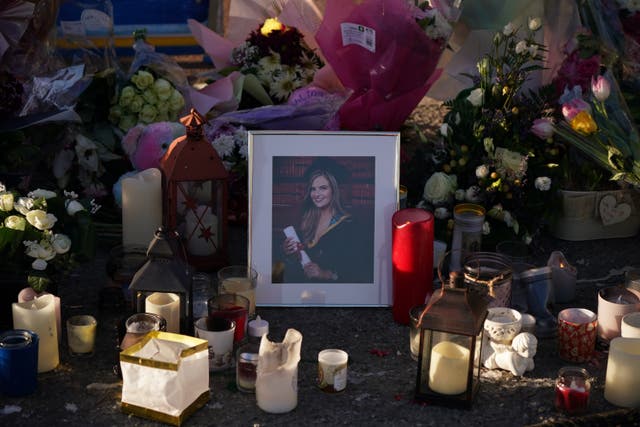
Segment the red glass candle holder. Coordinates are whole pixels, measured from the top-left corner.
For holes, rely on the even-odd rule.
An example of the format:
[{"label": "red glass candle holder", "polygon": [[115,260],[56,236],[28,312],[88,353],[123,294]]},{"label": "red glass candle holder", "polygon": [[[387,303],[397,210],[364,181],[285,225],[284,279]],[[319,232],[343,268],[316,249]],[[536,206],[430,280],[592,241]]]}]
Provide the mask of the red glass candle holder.
[{"label": "red glass candle holder", "polygon": [[586,369],[572,366],[560,368],[556,381],[555,390],[555,406],[557,410],[568,415],[578,415],[586,413],[588,410],[590,393],[592,378]]}]

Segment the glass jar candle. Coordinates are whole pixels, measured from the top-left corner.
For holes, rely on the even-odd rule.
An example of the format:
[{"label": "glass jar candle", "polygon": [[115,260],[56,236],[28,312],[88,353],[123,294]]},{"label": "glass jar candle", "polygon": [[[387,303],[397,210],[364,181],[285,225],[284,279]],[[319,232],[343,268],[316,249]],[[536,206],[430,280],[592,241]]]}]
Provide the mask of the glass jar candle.
[{"label": "glass jar candle", "polygon": [[468,203],[459,204],[454,207],[454,225],[451,249],[451,263],[450,267],[451,271],[460,271],[462,265],[460,260],[470,253],[479,251],[481,247],[482,230],[485,216],[485,208],[479,205]]},{"label": "glass jar candle", "polygon": [[588,410],[590,393],[592,378],[586,369],[573,366],[568,366],[560,369],[557,376],[555,386],[555,406],[557,410],[570,415],[578,415],[586,413]]}]

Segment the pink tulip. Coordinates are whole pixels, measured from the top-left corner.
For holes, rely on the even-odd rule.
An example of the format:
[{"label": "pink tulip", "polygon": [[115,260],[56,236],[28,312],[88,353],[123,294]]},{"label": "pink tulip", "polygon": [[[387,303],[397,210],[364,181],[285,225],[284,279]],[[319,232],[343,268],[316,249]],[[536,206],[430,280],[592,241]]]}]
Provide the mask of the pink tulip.
[{"label": "pink tulip", "polygon": [[545,140],[550,138],[553,134],[553,120],[548,117],[544,117],[539,119],[534,120],[533,124],[531,128],[532,133],[541,139]]},{"label": "pink tulip", "polygon": [[611,88],[608,80],[604,76],[600,75],[595,80],[592,76],[591,83],[591,89],[594,96],[598,101],[603,102],[609,97]]},{"label": "pink tulip", "polygon": [[582,111],[586,111],[591,115],[591,108],[589,104],[584,100],[579,98],[575,98],[567,102],[562,105],[562,113],[565,119],[569,122],[579,113]]}]

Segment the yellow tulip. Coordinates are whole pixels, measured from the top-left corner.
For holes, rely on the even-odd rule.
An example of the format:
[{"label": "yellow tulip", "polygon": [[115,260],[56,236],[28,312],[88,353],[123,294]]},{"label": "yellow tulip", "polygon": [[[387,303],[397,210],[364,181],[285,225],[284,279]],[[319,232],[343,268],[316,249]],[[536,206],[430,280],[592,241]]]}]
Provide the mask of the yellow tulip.
[{"label": "yellow tulip", "polygon": [[584,135],[589,135],[597,131],[598,129],[597,125],[589,112],[584,110],[576,114],[574,118],[570,121],[570,125],[573,130]]}]

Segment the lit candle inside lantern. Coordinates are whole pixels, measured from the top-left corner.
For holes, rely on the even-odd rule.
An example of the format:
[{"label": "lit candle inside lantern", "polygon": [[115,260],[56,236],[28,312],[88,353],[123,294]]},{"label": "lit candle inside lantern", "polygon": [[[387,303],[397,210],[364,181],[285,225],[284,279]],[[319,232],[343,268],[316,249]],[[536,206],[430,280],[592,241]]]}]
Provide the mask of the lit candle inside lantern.
[{"label": "lit candle inside lantern", "polygon": [[458,344],[452,342],[444,341],[437,344],[432,348],[429,375],[429,388],[438,393],[446,395],[455,395],[465,392],[467,387],[467,381],[470,353],[468,349]]},{"label": "lit candle inside lantern", "polygon": [[167,332],[180,333],[180,297],[174,293],[169,293],[155,292],[147,297],[145,301],[145,312],[157,314],[167,321]]},{"label": "lit candle inside lantern", "polygon": [[218,245],[218,219],[211,211],[210,207],[206,205],[200,205],[194,210],[188,210],[185,215],[186,225],[186,230],[187,250],[190,254],[198,256],[205,256],[214,254]]},{"label": "lit candle inside lantern", "polygon": [[162,202],[161,171],[156,168],[149,168],[135,175],[122,180],[122,219],[123,245],[134,245],[147,247],[154,236],[155,232],[162,223]]},{"label": "lit candle inside lantern", "polygon": [[26,302],[12,304],[13,324],[15,329],[25,329],[35,332],[39,337],[38,360],[38,373],[47,372],[57,367],[59,363],[58,341],[55,312],[55,303],[53,295],[47,294]]},{"label": "lit candle inside lantern", "polygon": [[561,251],[553,251],[548,261],[547,266],[552,268],[552,276],[553,292],[552,296],[555,303],[564,303],[569,302],[575,299],[577,273],[577,269],[569,264]]},{"label": "lit candle inside lantern", "polygon": [[604,397],[608,401],[617,406],[630,408],[640,406],[640,369],[640,339],[617,337],[610,342],[608,361],[606,373]]}]

